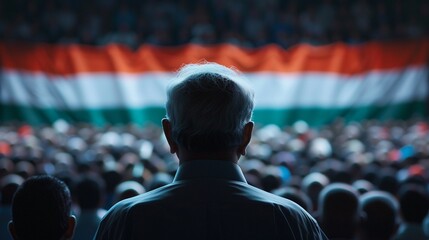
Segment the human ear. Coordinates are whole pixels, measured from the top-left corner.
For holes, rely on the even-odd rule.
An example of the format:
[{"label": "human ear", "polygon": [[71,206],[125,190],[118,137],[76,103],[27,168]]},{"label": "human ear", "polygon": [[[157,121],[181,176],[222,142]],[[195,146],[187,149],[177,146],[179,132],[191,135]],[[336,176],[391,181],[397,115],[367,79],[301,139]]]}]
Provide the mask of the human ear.
[{"label": "human ear", "polygon": [[251,121],[244,126],[243,131],[243,137],[242,142],[239,147],[238,150],[238,152],[239,154],[244,156],[246,153],[246,149],[248,145],[250,142],[252,136],[252,132],[254,127],[254,123]]},{"label": "human ear", "polygon": [[17,240],[18,238],[16,234],[16,231],[14,226],[13,221],[10,221],[8,224],[8,229],[10,234],[14,240]]},{"label": "human ear", "polygon": [[172,130],[171,123],[167,118],[163,118],[162,121],[163,131],[168,143],[170,147],[170,153],[172,153],[173,154],[177,152],[177,149],[178,147],[174,140],[172,138]]},{"label": "human ear", "polygon": [[64,235],[64,239],[72,239],[75,229],[76,221],[76,219],[74,215],[70,215],[72,216],[69,216],[68,223],[66,231]]}]

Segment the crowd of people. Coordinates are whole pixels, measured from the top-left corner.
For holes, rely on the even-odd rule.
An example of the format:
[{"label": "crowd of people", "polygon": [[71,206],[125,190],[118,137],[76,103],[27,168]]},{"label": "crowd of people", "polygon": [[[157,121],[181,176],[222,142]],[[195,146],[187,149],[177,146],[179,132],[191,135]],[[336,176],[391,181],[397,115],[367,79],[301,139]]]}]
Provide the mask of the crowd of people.
[{"label": "crowd of people", "polygon": [[295,0],[283,1],[277,0],[253,1],[233,0],[206,0],[202,1],[190,0],[173,1],[169,0],[148,0],[144,1],[130,0],[125,1],[105,0],[66,1],[46,0],[20,0],[18,1],[0,1],[0,39],[4,41],[18,41],[69,44],[76,43],[95,45],[103,45],[111,43],[122,43],[134,49],[143,44],[150,44],[164,46],[172,46],[190,43],[205,44],[230,43],[245,47],[256,47],[274,43],[286,48],[298,43],[325,44],[340,41],[353,44],[360,43],[370,40],[387,40],[416,38],[428,36],[429,22],[429,3],[424,0],[414,0],[410,1],[394,0],[371,1],[365,0],[342,1],[338,0],[309,0],[301,1]]},{"label": "crowd of people", "polygon": [[[374,239],[384,239],[383,234],[390,237],[408,231],[410,225],[429,234],[429,221],[423,229],[423,220],[429,209],[427,197],[429,176],[429,125],[423,120],[380,122],[373,120],[360,123],[355,122],[347,123],[340,120],[332,124],[321,128],[313,128],[300,121],[291,126],[280,127],[273,125],[257,126],[246,154],[239,162],[248,183],[259,188],[293,200],[314,216],[328,236],[357,236],[359,220],[364,215],[370,234],[376,234]],[[90,239],[98,226],[94,219],[100,219],[111,206],[119,201],[157,188],[171,182],[178,167],[178,160],[175,155],[170,154],[167,142],[163,136],[161,128],[156,125],[139,126],[135,125],[99,127],[87,124],[70,124],[58,119],[52,126],[30,126],[23,124],[11,124],[0,126],[0,188],[1,192],[0,225],[1,239],[8,239],[7,223],[10,219],[10,207],[13,193],[22,182],[32,176],[43,174],[55,176],[65,182],[71,191],[73,212],[77,217],[75,239]],[[387,220],[381,231],[377,232],[376,218],[381,214]],[[337,224],[338,220],[344,224],[340,229]],[[385,231],[387,226],[392,231]],[[401,239],[412,239],[407,236]]]}]

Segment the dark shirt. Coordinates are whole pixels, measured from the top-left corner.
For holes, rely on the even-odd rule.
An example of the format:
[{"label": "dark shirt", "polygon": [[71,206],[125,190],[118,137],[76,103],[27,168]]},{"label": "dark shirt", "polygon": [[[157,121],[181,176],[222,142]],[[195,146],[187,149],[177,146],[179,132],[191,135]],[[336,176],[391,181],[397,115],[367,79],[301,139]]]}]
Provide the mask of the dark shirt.
[{"label": "dark shirt", "polygon": [[129,199],[124,200],[112,207],[102,221],[94,239],[196,239],[201,240],[208,239],[289,239],[327,239],[315,220],[298,205],[286,199],[274,195],[251,186],[247,183],[240,168],[235,163],[223,161],[200,160],[185,163],[180,166],[172,183],[163,187]]}]

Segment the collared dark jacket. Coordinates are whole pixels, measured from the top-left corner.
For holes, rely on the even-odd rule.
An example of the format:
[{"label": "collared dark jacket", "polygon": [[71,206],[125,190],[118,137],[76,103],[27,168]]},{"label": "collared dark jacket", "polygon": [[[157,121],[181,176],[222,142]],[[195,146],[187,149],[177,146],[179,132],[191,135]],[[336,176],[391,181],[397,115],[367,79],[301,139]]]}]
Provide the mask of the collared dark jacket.
[{"label": "collared dark jacket", "polygon": [[94,239],[98,240],[143,239],[153,239],[222,240],[237,240],[241,239],[256,240],[283,239],[287,240],[304,239],[327,239],[315,220],[298,205],[288,200],[263,191],[247,184],[240,168],[234,162],[201,160],[182,164],[177,172],[173,183],[158,189],[146,193],[139,196],[121,201],[111,208],[102,221]]}]

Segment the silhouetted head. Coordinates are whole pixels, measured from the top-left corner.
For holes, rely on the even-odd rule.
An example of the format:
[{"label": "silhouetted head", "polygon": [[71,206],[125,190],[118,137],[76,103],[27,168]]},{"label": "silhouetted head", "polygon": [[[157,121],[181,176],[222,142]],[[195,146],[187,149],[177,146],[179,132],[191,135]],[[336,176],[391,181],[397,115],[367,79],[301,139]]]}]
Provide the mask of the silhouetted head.
[{"label": "silhouetted head", "polygon": [[378,187],[379,190],[388,192],[393,195],[396,195],[399,186],[399,182],[396,177],[396,171],[390,168],[382,168],[378,173],[378,180],[376,183]]},{"label": "silhouetted head", "polygon": [[14,166],[15,168],[13,161],[10,159],[0,155],[0,178],[9,174],[13,172]]},{"label": "silhouetted head", "polygon": [[323,188],[329,184],[329,180],[325,175],[318,172],[313,172],[304,177],[302,181],[302,188],[305,193],[310,197],[313,207],[313,211],[317,211],[318,207],[318,201],[319,195]]},{"label": "silhouetted head", "polygon": [[362,212],[362,216],[361,223],[360,232],[362,239],[369,240],[385,240],[390,239],[395,233],[397,228],[398,210],[399,206],[397,200],[390,194],[386,192],[380,191],[372,191],[362,195],[359,200],[360,200],[360,208]]},{"label": "silhouetted head", "polygon": [[136,196],[146,192],[145,188],[139,183],[135,181],[126,181],[121,183],[116,187],[115,194],[115,202],[118,202],[122,200]]},{"label": "silhouetted head", "polygon": [[109,193],[114,193],[115,189],[119,183],[120,184],[123,180],[123,176],[116,170],[109,170],[107,171],[102,173],[102,177],[106,185],[106,192]]},{"label": "silhouetted head", "polygon": [[270,192],[280,187],[282,183],[282,179],[281,178],[280,173],[270,172],[266,172],[262,177],[261,179],[262,187],[265,191]]},{"label": "silhouetted head", "polygon": [[0,200],[0,205],[5,206],[11,205],[12,203],[13,197],[15,193],[18,188],[24,181],[24,180],[21,176],[14,174],[8,174],[1,179],[0,186],[0,196],[1,202]]},{"label": "silhouetted head", "polygon": [[169,87],[167,91],[166,119],[163,119],[163,127],[172,153],[176,153],[179,148],[193,153],[198,152],[216,152],[229,151],[236,148],[240,153],[244,153],[243,139],[250,141],[250,137],[253,126],[251,119],[253,108],[253,92],[247,85],[242,75],[236,70],[214,63],[205,63],[201,64],[189,64],[180,69],[176,78]]},{"label": "silhouetted head", "polygon": [[353,187],[347,184],[339,183],[332,183],[326,187],[320,192],[319,199],[319,206],[317,218],[321,227],[330,239],[341,238],[349,239],[353,238],[356,234],[360,216],[359,209],[358,193]]},{"label": "silhouetted head", "polygon": [[368,181],[363,179],[359,179],[359,180],[354,181],[352,185],[360,194],[363,194],[370,191],[374,190],[374,185],[370,182]]},{"label": "silhouetted head", "polygon": [[419,185],[415,184],[407,184],[403,186],[399,191],[398,195],[400,206],[400,212],[403,220],[408,223],[422,224],[423,221],[427,214],[429,210],[429,199],[427,190],[423,187]]},{"label": "silhouetted head", "polygon": [[284,187],[274,190],[272,193],[290,200],[296,203],[302,207],[305,210],[311,213],[312,211],[312,204],[310,198],[303,192],[297,189],[290,187]]},{"label": "silhouetted head", "polygon": [[102,204],[105,192],[105,184],[102,178],[95,175],[86,175],[79,179],[75,186],[74,191],[77,203],[82,210],[98,209]]},{"label": "silhouetted head", "polygon": [[148,191],[153,190],[160,187],[164,186],[172,182],[173,181],[173,177],[166,173],[161,172],[154,174],[154,175],[147,185],[148,189]]},{"label": "silhouetted head", "polygon": [[28,239],[44,239],[48,240],[69,239],[72,237],[75,223],[75,218],[71,214],[71,198],[69,190],[63,182],[51,176],[44,175],[31,177],[20,186],[15,194],[12,205],[12,220],[9,225],[10,232],[15,239],[25,240]]},{"label": "silhouetted head", "polygon": [[33,164],[27,161],[21,161],[17,163],[16,162],[15,168],[15,172],[19,175],[26,179],[29,177],[33,176],[36,170]]}]

